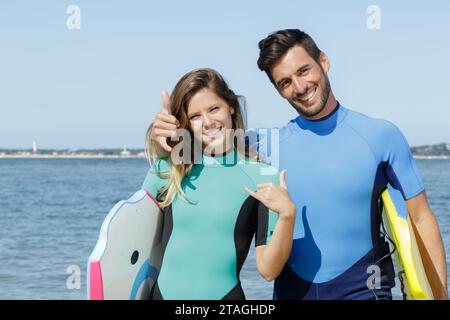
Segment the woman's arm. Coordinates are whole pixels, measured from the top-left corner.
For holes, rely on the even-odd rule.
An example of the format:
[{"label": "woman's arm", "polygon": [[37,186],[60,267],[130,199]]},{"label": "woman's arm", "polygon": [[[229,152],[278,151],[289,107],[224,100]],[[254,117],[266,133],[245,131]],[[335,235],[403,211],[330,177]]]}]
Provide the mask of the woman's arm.
[{"label": "woman's arm", "polygon": [[281,272],[290,254],[292,246],[292,237],[295,218],[295,211],[293,212],[294,217],[278,218],[275,229],[269,244],[256,247],[256,262],[258,271],[265,280],[270,281],[274,280]]},{"label": "woman's arm", "polygon": [[264,183],[258,185],[258,191],[254,192],[246,188],[248,193],[274,212],[278,213],[278,218],[271,239],[267,245],[261,245],[256,248],[256,262],[258,271],[267,281],[271,281],[277,277],[281,272],[291,252],[296,211],[295,205],[292,202],[288,192],[285,180],[286,171],[284,169],[280,174],[280,185],[276,185],[272,183]]}]

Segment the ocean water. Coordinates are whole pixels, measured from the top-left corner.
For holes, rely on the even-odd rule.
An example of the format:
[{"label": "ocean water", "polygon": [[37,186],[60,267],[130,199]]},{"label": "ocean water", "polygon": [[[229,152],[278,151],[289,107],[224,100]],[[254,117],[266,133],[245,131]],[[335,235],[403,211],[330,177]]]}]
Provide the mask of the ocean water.
[{"label": "ocean water", "polygon": [[[140,188],[144,179],[148,165],[145,159],[0,159],[0,299],[86,299],[86,269],[87,259],[95,245],[101,224],[105,216],[115,203],[127,198]],[[450,160],[416,160],[425,181],[430,204],[437,217],[444,240],[447,254],[447,264],[450,258]],[[272,285],[260,277],[256,271],[254,246],[252,246],[248,257],[241,273],[242,285],[248,299],[272,299]],[[80,271],[80,288],[74,287],[70,279],[74,272]],[[398,296],[400,291],[395,287],[394,294]]]}]

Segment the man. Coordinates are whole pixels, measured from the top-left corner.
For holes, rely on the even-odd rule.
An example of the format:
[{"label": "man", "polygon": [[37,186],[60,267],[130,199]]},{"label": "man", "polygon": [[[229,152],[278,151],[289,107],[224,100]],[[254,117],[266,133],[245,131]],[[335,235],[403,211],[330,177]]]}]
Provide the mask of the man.
[{"label": "man", "polygon": [[[285,168],[288,173],[287,183],[293,202],[298,206],[293,245],[290,257],[281,274],[274,282],[274,299],[391,299],[391,289],[394,285],[392,264],[387,243],[380,234],[380,214],[378,208],[378,201],[382,191],[389,185],[400,191],[425,252],[423,256],[429,260],[437,275],[438,289],[434,290],[435,298],[447,299],[445,251],[436,219],[428,204],[423,182],[413,160],[408,144],[399,130],[390,122],[371,118],[348,109],[340,104],[335,98],[327,75],[330,65],[327,55],[321,52],[310,36],[300,30],[290,29],[273,33],[259,42],[260,54],[258,61],[259,68],[266,73],[280,95],[294,107],[300,115],[279,130],[279,141],[262,141],[261,148],[267,150],[268,161],[275,152],[279,155],[279,168]],[[152,137],[160,142],[161,147],[169,151],[166,141],[176,127],[176,123],[166,110],[156,116]],[[380,288],[372,288],[367,285],[368,271],[373,264],[381,269]],[[166,106],[168,98],[166,94],[164,98]]]}]

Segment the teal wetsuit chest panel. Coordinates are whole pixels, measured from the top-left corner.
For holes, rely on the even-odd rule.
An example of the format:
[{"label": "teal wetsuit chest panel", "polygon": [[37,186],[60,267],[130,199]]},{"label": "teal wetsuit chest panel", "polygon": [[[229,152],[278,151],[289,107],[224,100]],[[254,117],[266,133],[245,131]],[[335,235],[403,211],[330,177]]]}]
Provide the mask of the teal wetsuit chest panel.
[{"label": "teal wetsuit chest panel", "polygon": [[[225,293],[230,291],[238,282],[236,272],[236,250],[234,240],[234,229],[240,209],[247,196],[242,188],[250,182],[238,167],[224,168],[208,168],[197,166],[190,177],[184,182],[186,196],[196,204],[191,204],[178,200],[172,205],[173,215],[173,229],[165,250],[163,263],[158,281],[159,286],[163,297],[176,299],[188,296],[193,299],[207,297],[214,299],[220,299]],[[193,178],[198,172],[200,177]],[[221,275],[219,282],[216,275]]]}]

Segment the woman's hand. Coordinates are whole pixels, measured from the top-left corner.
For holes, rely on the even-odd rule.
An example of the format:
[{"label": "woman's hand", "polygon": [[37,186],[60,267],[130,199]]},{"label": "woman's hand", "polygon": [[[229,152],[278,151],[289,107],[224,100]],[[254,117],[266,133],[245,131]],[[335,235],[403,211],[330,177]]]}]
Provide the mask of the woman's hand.
[{"label": "woman's hand", "polygon": [[177,128],[179,125],[179,123],[175,116],[172,115],[170,111],[170,98],[167,92],[165,90],[162,94],[162,98],[163,106],[161,110],[155,117],[152,127],[151,134],[150,138],[158,143],[161,149],[160,153],[165,153],[163,154],[158,154],[158,159],[169,154],[173,149],[167,144],[167,138],[171,138],[175,136]]},{"label": "woman's hand", "polygon": [[263,183],[257,185],[258,190],[255,192],[246,187],[245,190],[253,197],[258,200],[271,210],[278,213],[280,218],[288,218],[290,219],[295,218],[296,209],[289,195],[285,179],[286,174],[286,170],[284,168],[280,174],[280,186],[273,183]]},{"label": "woman's hand", "polygon": [[282,170],[280,174],[280,184],[268,183],[264,183],[257,185],[258,190],[255,192],[245,188],[248,193],[267,207],[278,214],[278,218],[273,231],[272,236],[268,244],[256,247],[256,262],[258,271],[267,281],[271,281],[277,277],[281,272],[285,264],[289,257],[292,248],[296,209],[289,195],[285,180],[286,170]]}]

